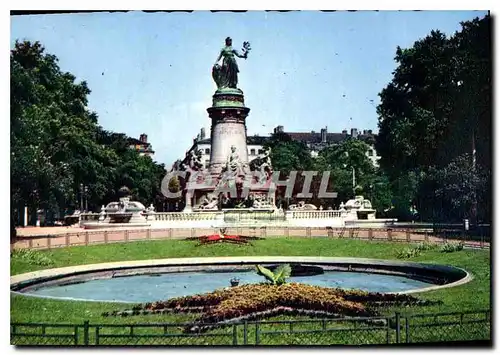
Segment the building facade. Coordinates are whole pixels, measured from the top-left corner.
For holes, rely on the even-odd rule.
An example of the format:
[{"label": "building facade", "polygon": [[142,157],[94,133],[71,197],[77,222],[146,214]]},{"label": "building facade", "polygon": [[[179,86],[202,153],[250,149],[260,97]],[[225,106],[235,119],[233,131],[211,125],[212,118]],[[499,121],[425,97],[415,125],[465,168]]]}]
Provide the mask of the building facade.
[{"label": "building facade", "polygon": [[128,142],[130,150],[131,149],[135,149],[142,156],[149,156],[153,158],[155,152],[154,152],[150,143],[148,143],[147,139],[147,135],[143,133],[143,134],[140,135],[139,139],[132,138],[128,138]]},{"label": "building facade", "polygon": [[339,144],[349,138],[353,138],[363,140],[370,148],[365,154],[375,167],[379,166],[378,162],[380,158],[375,149],[375,141],[376,135],[370,130],[360,130],[359,132],[357,128],[352,128],[349,134],[347,130],[344,130],[340,133],[329,133],[327,127],[323,128],[318,132],[313,131],[309,132],[290,132],[284,131],[284,127],[280,125],[274,128],[274,133],[285,133],[290,136],[292,140],[304,142],[310,150],[313,157],[316,157],[320,151],[331,145]]},{"label": "building facade", "polygon": [[[206,133],[204,128],[202,128],[197,136],[193,141],[193,145],[189,151],[194,150],[194,151],[199,150],[201,151],[201,160],[205,168],[209,168],[208,167],[210,163],[211,145],[211,141],[210,137],[206,137]],[[264,149],[263,147],[265,142],[271,138],[264,136],[256,136],[247,136],[247,145],[248,153],[247,151],[249,162],[255,158],[260,154],[264,154]]]},{"label": "building facade", "polygon": [[[284,131],[284,127],[280,125],[274,128],[274,133],[282,132],[290,136],[292,140],[304,142],[310,150],[313,157],[317,156],[321,150],[331,145],[339,144],[349,138],[359,139],[365,142],[371,148],[365,153],[375,167],[379,166],[378,160],[380,159],[374,147],[376,135],[370,130],[365,130],[359,131],[355,128],[351,128],[350,133],[345,129],[340,133],[328,133],[327,127],[323,128],[318,132],[313,131],[309,132],[288,132]],[[201,161],[206,169],[210,165],[211,144],[211,138],[206,136],[205,128],[202,128],[196,138],[193,139],[193,144],[189,151],[195,150],[200,150],[202,155]],[[247,145],[249,161],[264,153],[264,144],[270,140],[271,136],[261,136],[255,135],[253,136],[247,136]]]}]

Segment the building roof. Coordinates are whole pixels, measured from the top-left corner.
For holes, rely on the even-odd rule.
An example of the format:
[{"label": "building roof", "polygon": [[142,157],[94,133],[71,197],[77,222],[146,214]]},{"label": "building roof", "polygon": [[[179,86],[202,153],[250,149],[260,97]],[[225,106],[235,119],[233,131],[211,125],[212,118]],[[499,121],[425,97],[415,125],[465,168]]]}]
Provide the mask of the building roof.
[{"label": "building roof", "polygon": [[[292,140],[299,141],[303,142],[307,144],[321,144],[321,133],[314,132],[284,132],[292,138]],[[351,137],[351,135],[347,133],[327,133],[326,143],[339,143]],[[247,136],[247,145],[263,145],[272,138],[268,136],[259,136],[256,135],[252,136]],[[358,134],[357,138],[371,144],[374,142],[376,135],[372,134]],[[204,144],[211,144],[211,138],[207,138],[200,140],[196,141],[195,145]]]},{"label": "building roof", "polygon": [[248,136],[247,139],[247,144],[256,145],[262,145],[269,141],[270,141],[271,137],[267,136],[259,136],[255,135],[253,136]]},{"label": "building roof", "polygon": [[129,144],[138,145],[149,145],[149,143],[145,143],[141,141],[138,139],[132,137],[128,137],[127,140],[127,141]]},{"label": "building roof", "polygon": [[[321,133],[314,132],[283,132],[290,136],[293,140],[300,141],[306,143],[321,143]],[[327,133],[326,140],[329,143],[336,143],[345,140],[348,136],[347,134],[337,133]]]},{"label": "building roof", "polygon": [[196,144],[211,144],[211,138],[206,138],[204,139],[198,140],[197,139]]},{"label": "building roof", "polygon": [[150,143],[146,143],[134,138],[130,137],[126,139],[129,145],[139,146],[142,148],[136,150],[141,153],[149,153],[153,154],[155,153],[152,149],[152,147]]},{"label": "building roof", "polygon": [[[322,143],[321,138],[321,133],[315,132],[283,132],[290,136],[294,140],[299,141],[310,144],[317,144]],[[326,143],[339,143],[351,137],[351,135],[347,133],[326,133]],[[357,138],[364,141],[371,140],[375,138],[375,134],[358,134]]]}]

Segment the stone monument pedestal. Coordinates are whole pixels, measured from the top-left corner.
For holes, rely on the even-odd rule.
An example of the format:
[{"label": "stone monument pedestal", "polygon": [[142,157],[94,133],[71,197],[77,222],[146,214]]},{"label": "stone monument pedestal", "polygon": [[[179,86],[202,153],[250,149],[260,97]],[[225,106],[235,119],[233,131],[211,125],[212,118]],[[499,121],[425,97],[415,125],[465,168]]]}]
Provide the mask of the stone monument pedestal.
[{"label": "stone monument pedestal", "polygon": [[228,158],[232,152],[233,146],[239,160],[243,166],[248,166],[248,160],[246,122],[250,109],[244,106],[244,97],[243,92],[239,89],[225,88],[223,89],[218,89],[213,96],[213,104],[207,111],[211,120],[211,152],[209,170],[212,175],[216,176],[222,173],[227,164]]}]

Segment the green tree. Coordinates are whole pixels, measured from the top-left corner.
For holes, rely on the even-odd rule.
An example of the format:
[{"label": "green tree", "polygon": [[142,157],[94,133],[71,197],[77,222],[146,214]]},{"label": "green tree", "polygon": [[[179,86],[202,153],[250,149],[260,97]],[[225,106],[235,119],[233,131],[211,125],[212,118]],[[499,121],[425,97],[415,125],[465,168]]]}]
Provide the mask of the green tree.
[{"label": "green tree", "polygon": [[[350,138],[338,144],[330,146],[321,151],[315,161],[317,171],[330,171],[330,179],[333,190],[338,193],[336,207],[342,203],[354,197],[354,192],[353,188],[357,186],[365,192],[365,198],[369,198],[375,183],[377,169],[373,165],[367,155],[370,146],[361,140]],[[353,187],[353,177],[355,184]],[[378,189],[379,193],[382,190]]]},{"label": "green tree", "polygon": [[115,199],[117,190],[125,184],[135,193],[138,199],[144,203],[151,202],[162,204],[160,182],[165,173],[164,166],[156,164],[148,157],[141,157],[136,151],[129,149],[126,135],[106,131],[98,126],[97,115],[86,108],[90,91],[85,81],[76,84],[73,74],[61,71],[57,63],[58,59],[53,54],[46,54],[42,45],[38,42],[15,42],[10,55],[11,81],[11,212],[19,221],[19,212],[28,206],[32,217],[36,218],[35,212],[41,208],[50,213],[63,214],[66,209],[77,208],[79,204],[81,184],[88,187],[88,204],[90,209],[94,209]]},{"label": "green tree", "polygon": [[[450,207],[442,205],[437,196],[437,191],[451,191],[450,180],[445,178],[457,158],[476,149],[477,153],[474,160],[471,155],[469,169],[473,174],[491,170],[491,73],[490,16],[462,23],[462,30],[448,38],[437,30],[407,49],[397,48],[395,60],[398,64],[391,82],[380,92],[381,102],[377,109],[379,117],[379,133],[376,144],[377,151],[381,156],[380,165],[389,176],[397,202],[401,207],[415,201],[429,218],[440,218],[444,209]],[[452,209],[454,215],[446,214],[446,219],[460,219],[468,208],[464,199],[458,199],[462,206]],[[490,220],[491,203],[487,202],[481,207],[480,215]],[[404,178],[412,175],[412,189],[401,188]],[[484,185],[488,195],[491,190],[491,180],[488,176]],[[462,195],[468,195],[470,187],[462,186]],[[484,196],[478,196],[478,200],[484,200]]]},{"label": "green tree", "polygon": [[26,41],[16,43],[10,57],[11,73],[11,185],[13,206],[19,208],[28,205],[32,213],[41,208],[54,211],[61,210],[66,203],[76,201],[76,187],[90,171],[87,156],[102,153],[102,149],[95,143],[96,123],[96,115],[85,108],[87,101],[86,97],[90,92],[85,82],[75,84],[75,76],[60,71],[55,56],[44,53],[44,49],[39,42],[31,43]]},{"label": "green tree", "polygon": [[285,133],[280,132],[272,135],[271,140],[264,145],[264,148],[268,150],[273,166],[273,170],[282,172],[284,176],[289,176],[290,171],[303,171],[310,170],[313,166],[313,161],[309,149],[305,143],[291,140],[290,136]]}]

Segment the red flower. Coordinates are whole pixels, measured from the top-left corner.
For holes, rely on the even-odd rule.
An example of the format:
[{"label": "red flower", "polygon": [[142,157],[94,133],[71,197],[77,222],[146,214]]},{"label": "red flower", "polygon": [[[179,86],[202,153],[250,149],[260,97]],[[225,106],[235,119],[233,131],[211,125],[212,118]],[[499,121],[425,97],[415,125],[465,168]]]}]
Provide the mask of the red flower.
[{"label": "red flower", "polygon": [[198,238],[202,244],[216,242],[225,242],[223,241],[232,242],[243,243],[247,243],[247,241],[244,237],[237,235],[212,234],[214,235],[209,235],[201,236]]}]

